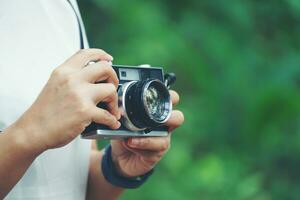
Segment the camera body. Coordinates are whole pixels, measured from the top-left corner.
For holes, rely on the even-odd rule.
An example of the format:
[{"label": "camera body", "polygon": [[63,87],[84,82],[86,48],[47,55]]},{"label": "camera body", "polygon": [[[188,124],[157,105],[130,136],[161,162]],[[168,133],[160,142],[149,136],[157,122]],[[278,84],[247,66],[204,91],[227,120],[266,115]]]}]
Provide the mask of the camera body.
[{"label": "camera body", "polygon": [[[117,90],[118,94],[118,105],[121,112],[121,126],[118,130],[113,130],[106,126],[93,122],[85,129],[81,135],[82,138],[89,139],[119,139],[131,137],[144,137],[167,136],[168,134],[167,127],[163,125],[170,117],[172,109],[171,97],[168,91],[167,83],[165,83],[163,69],[159,67],[151,67],[143,65],[137,66],[114,65],[112,66],[119,78],[119,85]],[[97,106],[106,110],[106,103],[99,103]]]}]

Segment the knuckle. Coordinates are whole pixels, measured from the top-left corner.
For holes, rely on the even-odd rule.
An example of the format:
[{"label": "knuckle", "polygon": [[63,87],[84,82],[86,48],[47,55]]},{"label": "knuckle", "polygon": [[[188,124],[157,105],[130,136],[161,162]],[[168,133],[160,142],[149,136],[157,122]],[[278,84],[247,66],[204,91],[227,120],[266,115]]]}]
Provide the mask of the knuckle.
[{"label": "knuckle", "polygon": [[117,94],[117,90],[115,86],[113,84],[109,83],[107,83],[106,88],[106,96],[104,100],[104,101],[108,102],[118,98]]},{"label": "knuckle", "polygon": [[77,128],[77,132],[80,133],[90,124],[91,120],[91,118],[90,118],[86,120],[81,122],[82,123],[78,123],[77,127],[74,128]]},{"label": "knuckle", "polygon": [[112,102],[117,102],[118,97],[117,94],[112,92],[110,95],[109,93],[109,96],[104,100],[109,103]]},{"label": "knuckle", "polygon": [[113,119],[110,113],[106,110],[103,111],[103,116],[102,117],[103,121],[108,123],[112,121]]},{"label": "knuckle", "polygon": [[108,83],[107,86],[108,89],[112,95],[115,95],[117,89],[115,85],[111,83]]},{"label": "knuckle", "polygon": [[74,85],[73,78],[71,75],[65,75],[61,77],[62,84],[64,84],[70,88],[73,88]]},{"label": "knuckle", "polygon": [[75,83],[72,77],[68,75],[69,76],[66,76],[60,79],[59,82],[60,86],[64,88],[68,95],[69,97],[70,95],[71,99],[76,100],[81,98],[80,90],[77,88]]},{"label": "knuckle", "polygon": [[113,70],[111,66],[108,62],[104,61],[102,61],[100,62],[101,68],[102,69],[104,73],[108,74],[112,72]]},{"label": "knuckle", "polygon": [[117,98],[117,91],[116,87],[112,84],[109,84],[108,87],[108,99],[110,100],[114,100],[112,99]]},{"label": "knuckle", "polygon": [[82,55],[87,54],[89,53],[89,49],[81,49],[76,53],[80,54],[84,54]]},{"label": "knuckle", "polygon": [[113,69],[112,76],[115,87],[118,87],[119,84],[119,80],[115,71]]},{"label": "knuckle", "polygon": [[78,105],[78,109],[77,111],[78,115],[84,118],[86,118],[90,116],[89,107],[87,104],[80,101],[79,101]]},{"label": "knuckle", "polygon": [[110,79],[111,79],[114,85],[117,86],[118,86],[119,82],[118,78],[116,73],[112,67],[110,63],[109,65],[109,63],[105,61],[101,61],[101,63],[99,63],[101,67],[102,73]]},{"label": "knuckle", "polygon": [[102,49],[92,48],[91,50],[96,54],[103,54],[106,52]]},{"label": "knuckle", "polygon": [[82,96],[84,96],[80,94],[79,90],[74,89],[76,88],[70,88],[68,92],[66,101],[71,102],[71,103],[76,109],[76,110],[80,112],[86,109],[87,109],[88,106],[84,101]]},{"label": "knuckle", "polygon": [[71,74],[67,72],[69,71],[68,70],[60,68],[56,68],[56,69],[52,71],[51,78],[53,78],[58,81],[60,85],[71,85],[73,81],[73,78]]},{"label": "knuckle", "polygon": [[54,77],[64,77],[66,73],[65,72],[64,70],[59,67],[55,69],[52,71],[52,72],[51,76]]},{"label": "knuckle", "polygon": [[99,57],[106,54],[107,53],[103,50],[101,49],[91,48],[89,49],[82,49],[77,52],[77,54],[85,56],[93,57],[97,56],[95,57]]}]

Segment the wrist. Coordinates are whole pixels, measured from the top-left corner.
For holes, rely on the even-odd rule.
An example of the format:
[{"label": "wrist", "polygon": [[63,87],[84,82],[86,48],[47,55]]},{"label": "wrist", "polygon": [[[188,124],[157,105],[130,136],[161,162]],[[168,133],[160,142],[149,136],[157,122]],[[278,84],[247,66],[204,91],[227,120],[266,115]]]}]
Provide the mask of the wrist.
[{"label": "wrist", "polygon": [[104,154],[102,158],[101,167],[103,175],[106,180],[113,185],[118,187],[131,189],[141,187],[139,186],[143,185],[152,174],[153,173],[153,169],[148,172],[147,173],[140,176],[130,177],[121,175],[119,171],[116,168],[116,166],[112,159],[111,146],[112,145],[108,145],[105,149]]},{"label": "wrist", "polygon": [[15,146],[24,152],[24,154],[28,153],[28,156],[37,156],[46,150],[45,146],[41,144],[41,143],[38,139],[37,135],[38,129],[34,128],[34,124],[28,123],[26,123],[24,119],[20,119],[17,121],[9,127],[4,131],[8,133]]}]

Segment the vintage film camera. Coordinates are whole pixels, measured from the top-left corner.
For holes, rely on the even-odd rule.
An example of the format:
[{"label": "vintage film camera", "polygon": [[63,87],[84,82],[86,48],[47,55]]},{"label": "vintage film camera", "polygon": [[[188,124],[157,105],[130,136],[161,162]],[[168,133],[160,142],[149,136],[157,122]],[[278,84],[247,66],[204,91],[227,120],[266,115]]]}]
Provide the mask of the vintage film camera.
[{"label": "vintage film camera", "polygon": [[[120,128],[116,130],[112,130],[106,126],[92,122],[81,134],[82,138],[91,139],[118,139],[131,137],[164,136],[168,136],[167,127],[163,126],[163,125],[170,117],[172,110],[171,98],[168,89],[170,85],[174,83],[176,79],[175,74],[172,73],[164,75],[162,67],[151,67],[148,65],[133,66],[113,65],[113,67],[119,79],[118,96],[118,105],[121,110],[122,116],[120,120],[121,124]],[[100,102],[97,106],[105,109],[106,105]]]}]

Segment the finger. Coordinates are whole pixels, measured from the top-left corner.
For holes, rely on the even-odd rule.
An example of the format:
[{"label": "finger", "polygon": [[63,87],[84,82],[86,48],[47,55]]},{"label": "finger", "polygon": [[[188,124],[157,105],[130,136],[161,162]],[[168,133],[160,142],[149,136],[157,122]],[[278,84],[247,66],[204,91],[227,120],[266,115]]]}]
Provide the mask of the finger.
[{"label": "finger", "polygon": [[118,121],[121,117],[121,112],[118,106],[118,97],[117,93],[115,93],[111,95],[104,99],[103,98],[103,102],[106,102],[107,104],[107,108],[117,119]]},{"label": "finger", "polygon": [[184,123],[184,116],[182,112],[178,110],[173,110],[169,120],[164,124],[169,127],[168,131],[171,132],[175,129],[180,126]]},{"label": "finger", "polygon": [[138,155],[151,166],[153,167],[163,156],[167,151],[168,150],[156,151],[146,150],[142,150],[130,147],[124,140],[123,142],[123,146],[128,150],[137,155]]},{"label": "finger", "polygon": [[179,95],[176,91],[172,90],[169,90],[169,92],[171,96],[172,103],[174,106],[178,104],[180,99]]},{"label": "finger", "polygon": [[109,127],[112,129],[118,129],[120,126],[121,125],[119,121],[117,121],[116,117],[111,114],[111,113],[106,110],[96,107],[94,108],[93,109],[93,115],[92,120],[97,123],[108,126]]},{"label": "finger", "polygon": [[153,153],[141,155],[142,160],[144,160],[144,162],[145,162],[152,168],[160,161],[165,153],[166,152],[159,152],[157,153]]},{"label": "finger", "polygon": [[168,137],[151,137],[135,138],[131,138],[127,140],[127,142],[128,146],[137,150],[150,151],[155,152],[166,151],[169,149],[170,143],[170,136],[166,136]]},{"label": "finger", "polygon": [[124,146],[125,148],[133,153],[137,154],[137,155],[145,157],[148,156],[146,157],[151,157],[156,155],[163,156],[165,154],[166,150],[159,151],[143,150],[135,148],[134,148],[130,146],[129,145],[127,141],[122,141],[123,148]]},{"label": "finger", "polygon": [[94,101],[95,104],[98,104],[99,102],[103,102],[107,103],[107,109],[115,116],[116,116],[118,120],[121,116],[120,109],[119,111],[118,104],[118,97],[117,93],[116,88],[113,84],[109,83],[100,83],[96,84],[91,84],[90,87],[90,92]]},{"label": "finger", "polygon": [[71,57],[65,62],[65,66],[70,67],[76,69],[81,69],[85,67],[89,62],[94,61],[102,60],[111,61],[113,60],[113,57],[104,51],[100,49],[84,49],[80,50],[75,54]]},{"label": "finger", "polygon": [[99,61],[99,62],[92,64],[91,64],[87,66],[79,72],[80,76],[91,83],[93,83],[101,81],[105,81],[111,83],[113,83],[117,88],[119,81],[116,73],[113,69],[110,62],[105,61]]}]

